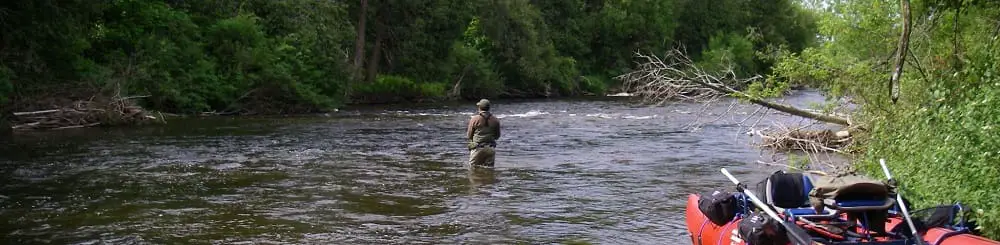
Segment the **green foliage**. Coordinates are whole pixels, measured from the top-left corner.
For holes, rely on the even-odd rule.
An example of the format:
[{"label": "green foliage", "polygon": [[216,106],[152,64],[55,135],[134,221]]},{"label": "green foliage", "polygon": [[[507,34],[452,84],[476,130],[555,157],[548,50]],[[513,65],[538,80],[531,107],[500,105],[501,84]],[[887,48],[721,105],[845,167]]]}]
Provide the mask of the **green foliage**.
[{"label": "green foliage", "polygon": [[6,103],[9,94],[13,91],[13,87],[11,84],[11,70],[4,66],[0,66],[0,104]]},{"label": "green foliage", "polygon": [[988,191],[1000,184],[1000,103],[1000,79],[996,75],[1000,62],[995,19],[1000,15],[997,3],[974,1],[913,1],[914,27],[910,42],[910,53],[900,82],[901,96],[897,103],[890,102],[888,83],[899,33],[898,1],[881,0],[872,2],[836,1],[818,13],[822,44],[818,47],[805,49],[800,53],[791,52],[780,54],[768,81],[776,83],[803,84],[824,88],[833,99],[848,98],[862,105],[852,119],[867,129],[864,134],[855,136],[859,150],[857,160],[861,169],[873,176],[883,176],[877,160],[884,158],[896,177],[901,180],[903,191],[918,208],[961,202],[979,210],[976,216],[981,232],[994,239],[1000,238],[1000,206],[994,201],[1000,198],[1000,193]]},{"label": "green foliage", "polygon": [[707,72],[718,74],[726,72],[730,69],[738,77],[749,77],[757,70],[754,61],[754,50],[753,43],[746,37],[733,33],[718,33],[710,38],[708,48],[702,51],[701,59],[698,63],[699,66],[704,68]]},{"label": "green foliage", "polygon": [[[710,64],[719,59],[720,51],[724,47],[738,48],[730,59],[738,62],[733,63],[741,73],[751,75],[766,74],[772,64],[771,57],[778,51],[798,52],[814,44],[817,28],[814,14],[804,9],[799,1],[786,0],[768,1],[724,1],[720,2],[693,0],[679,0],[678,26],[674,34],[677,44],[689,52],[694,59]],[[744,53],[746,41],[751,42],[752,52]],[[713,55],[707,58],[702,55]]]},{"label": "green foliage", "polygon": [[437,100],[445,97],[447,93],[448,84],[444,83],[419,83],[405,77],[390,75],[380,75],[374,83],[362,83],[356,84],[353,90],[360,99],[371,102],[382,103],[393,103],[407,101]]},{"label": "green foliage", "polygon": [[600,76],[594,75],[587,76],[583,76],[580,82],[581,90],[587,93],[598,95],[603,95],[607,92],[608,88],[608,84],[611,83],[611,79]]},{"label": "green foliage", "polygon": [[561,57],[557,54],[551,41],[546,35],[546,30],[542,19],[541,12],[527,1],[523,0],[492,2],[481,7],[492,11],[484,11],[479,23],[486,37],[492,42],[485,52],[496,60],[499,72],[505,78],[505,87],[510,90],[514,90],[513,96],[542,96],[559,95],[571,87],[574,82],[570,79],[577,76],[578,71],[572,68],[572,58]]},{"label": "green foliage", "polygon": [[[920,99],[910,98],[917,103],[905,105],[906,110],[876,114],[872,112],[875,126],[870,141],[870,150],[866,159],[870,161],[883,157],[892,162],[895,170],[906,181],[908,193],[913,193],[913,199],[922,206],[959,201],[983,210],[977,218],[985,233],[991,237],[1000,237],[1000,206],[994,201],[1000,198],[1000,193],[986,191],[1000,185],[1000,110],[1000,79],[996,74],[1000,66],[1000,53],[991,47],[996,44],[970,42],[960,68],[956,73],[936,75],[924,89],[911,89],[907,96],[925,96]],[[970,32],[968,38],[989,32]]]},{"label": "green foliage", "polygon": [[418,85],[419,92],[417,93],[421,98],[425,99],[436,100],[441,99],[446,97],[448,88],[448,83],[423,83]]},{"label": "green foliage", "polygon": [[745,94],[759,98],[774,98],[779,97],[785,94],[789,89],[789,83],[781,82],[773,82],[764,80],[766,81],[750,83],[746,88]]},{"label": "green foliage", "polygon": [[[227,111],[262,113],[289,113],[318,111],[351,102],[367,102],[366,85],[358,85],[354,56],[362,56],[362,66],[371,68],[375,78],[386,75],[436,83],[413,82],[419,88],[399,87],[415,94],[399,95],[399,99],[442,99],[456,92],[461,98],[566,96],[602,93],[616,82],[609,79],[633,68],[633,52],[660,53],[680,44],[692,47],[693,55],[708,57],[700,62],[711,66],[732,61],[744,74],[757,74],[770,66],[758,57],[767,47],[783,45],[794,51],[809,44],[810,18],[789,0],[757,4],[729,1],[718,4],[692,0],[610,1],[570,0],[534,1],[394,0],[370,1],[362,14],[360,1],[260,0],[235,1],[231,0],[181,1],[145,0],[86,1],[80,0],[57,1],[12,0],[0,3],[4,46],[0,54],[0,66],[5,68],[0,84],[0,103],[29,108],[31,103],[48,98],[69,101],[100,95],[149,95],[139,101],[151,109],[184,113]],[[368,24],[361,30],[355,29],[360,17]],[[355,44],[360,44],[363,53],[353,54]],[[365,39],[355,43],[360,33]]]},{"label": "green foliage", "polygon": [[72,99],[83,99],[96,95],[150,95],[142,102],[153,109],[184,113],[217,110],[267,111],[279,106],[281,111],[309,111],[337,106],[344,96],[341,46],[352,37],[345,7],[340,3],[299,0],[289,1],[251,1],[237,6],[230,1],[209,1],[196,5],[180,3],[172,5],[158,0],[124,0],[95,3],[88,1],[68,1],[51,4],[37,4],[33,1],[17,1],[4,10],[11,9],[13,22],[4,22],[5,33],[11,33],[12,52],[3,54],[3,64],[11,64],[9,74],[20,78],[13,88],[25,98],[13,98],[26,104],[48,97],[61,97],[65,94]]},{"label": "green foliage", "polygon": [[576,66],[576,62],[573,58],[565,57],[560,57],[555,59],[552,69],[553,69],[552,79],[557,83],[558,89],[558,93],[562,95],[572,95],[576,94],[580,91],[579,86],[579,71]]},{"label": "green foliage", "polygon": [[455,43],[452,48],[448,63],[450,68],[449,71],[450,77],[455,77],[457,83],[461,82],[460,95],[466,99],[487,98],[492,98],[498,96],[504,89],[504,85],[502,80],[495,70],[493,63],[484,56],[480,50],[462,43]]},{"label": "green foliage", "polygon": [[391,50],[392,63],[386,63],[387,67],[383,73],[403,74],[416,80],[429,81],[447,79],[450,71],[446,64],[453,42],[463,39],[467,26],[473,18],[473,7],[474,1],[458,0],[399,0],[390,2],[388,11],[393,11],[390,18],[383,18],[389,25],[389,31],[392,35],[386,46],[387,50]]},{"label": "green foliage", "polygon": [[[1000,208],[995,201],[1000,197],[1000,193],[989,191],[1000,184],[1000,119],[995,108],[1000,108],[1000,89],[992,88],[973,92],[976,94],[962,99],[968,103],[952,105],[942,103],[905,112],[888,114],[876,121],[869,142],[868,153],[864,159],[869,173],[876,174],[880,171],[875,164],[878,158],[886,158],[894,172],[903,182],[908,197],[920,207],[961,202],[983,211],[976,219],[985,233],[991,237],[1000,236]],[[1000,83],[994,79],[994,85]]]}]

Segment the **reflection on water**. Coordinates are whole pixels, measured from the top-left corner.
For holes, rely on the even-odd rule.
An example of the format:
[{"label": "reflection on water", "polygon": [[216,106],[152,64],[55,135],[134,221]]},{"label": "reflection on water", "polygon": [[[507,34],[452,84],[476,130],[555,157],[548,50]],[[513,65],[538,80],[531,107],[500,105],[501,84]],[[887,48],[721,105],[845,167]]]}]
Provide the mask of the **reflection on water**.
[{"label": "reflection on water", "polygon": [[476,187],[494,184],[498,182],[497,176],[496,169],[489,167],[468,167],[468,173],[469,181],[471,186]]},{"label": "reflection on water", "polygon": [[[174,120],[167,125],[122,129],[92,129],[26,134],[0,141],[0,229],[4,243],[112,244],[209,244],[486,244],[585,242],[604,244],[689,244],[683,217],[686,194],[729,184],[717,169],[724,166],[749,179],[773,171],[750,164],[758,158],[758,150],[748,147],[731,120],[715,121],[696,133],[682,129],[699,115],[675,111],[701,111],[700,105],[680,105],[670,108],[640,106],[619,100],[557,100],[549,101],[496,102],[494,112],[502,118],[505,137],[499,142],[495,168],[467,169],[464,130],[472,105],[441,104],[407,108],[351,108],[324,116],[293,118],[225,118]],[[728,110],[724,105],[701,114],[710,115]]]}]

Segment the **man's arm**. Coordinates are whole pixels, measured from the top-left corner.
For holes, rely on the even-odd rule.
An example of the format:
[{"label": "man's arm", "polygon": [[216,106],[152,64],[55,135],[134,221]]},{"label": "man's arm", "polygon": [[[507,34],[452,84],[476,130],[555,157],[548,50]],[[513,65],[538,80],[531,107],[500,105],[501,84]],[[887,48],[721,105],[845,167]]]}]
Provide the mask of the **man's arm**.
[{"label": "man's arm", "polygon": [[472,117],[474,118],[470,118],[467,128],[467,138],[468,140],[472,140],[473,139],[474,131],[473,131],[475,124],[476,126],[477,117]]},{"label": "man's arm", "polygon": [[501,135],[501,127],[500,120],[498,119],[494,119],[496,122],[496,139],[500,139]]}]

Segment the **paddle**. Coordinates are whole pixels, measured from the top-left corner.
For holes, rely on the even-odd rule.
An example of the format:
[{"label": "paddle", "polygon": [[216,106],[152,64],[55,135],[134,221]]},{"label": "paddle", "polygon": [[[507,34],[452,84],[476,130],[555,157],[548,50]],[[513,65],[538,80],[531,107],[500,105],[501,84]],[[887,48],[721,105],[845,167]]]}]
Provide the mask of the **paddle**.
[{"label": "paddle", "polygon": [[[897,189],[896,199],[897,205],[898,203],[903,214],[904,218],[908,225],[911,231],[913,236],[916,240],[918,245],[925,245],[926,243],[919,234],[910,216],[906,206],[902,199],[901,195],[899,190]],[[889,170],[886,165],[884,158],[879,160],[884,173],[889,181],[894,181]]]},{"label": "paddle", "polygon": [[781,218],[767,205],[764,203],[755,195],[750,191],[745,189],[739,181],[724,168],[720,171],[735,184],[736,184],[739,190],[749,197],[754,204],[768,214],[771,218],[781,222],[781,225],[784,227],[794,244],[801,245],[820,244],[820,243],[812,241],[807,232],[793,222],[788,221]]}]

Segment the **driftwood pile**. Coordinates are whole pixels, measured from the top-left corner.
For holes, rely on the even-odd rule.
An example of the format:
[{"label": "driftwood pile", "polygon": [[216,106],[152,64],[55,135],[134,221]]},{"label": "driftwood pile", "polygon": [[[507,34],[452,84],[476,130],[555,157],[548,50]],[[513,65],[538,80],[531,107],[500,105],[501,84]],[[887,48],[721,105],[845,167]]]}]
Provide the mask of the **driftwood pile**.
[{"label": "driftwood pile", "polygon": [[765,133],[761,134],[762,142],[760,146],[766,148],[770,148],[779,151],[799,150],[809,152],[839,152],[850,144],[851,138],[849,131],[815,130],[793,129],[795,130],[784,130],[780,132],[772,133]]},{"label": "driftwood pile", "polygon": [[129,101],[138,97],[126,97],[100,101],[101,100],[77,101],[70,105],[55,109],[12,113],[11,121],[13,130],[52,130],[91,127],[102,125],[137,124],[162,121],[162,117],[152,116],[140,107],[133,104]]}]

